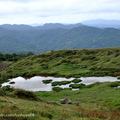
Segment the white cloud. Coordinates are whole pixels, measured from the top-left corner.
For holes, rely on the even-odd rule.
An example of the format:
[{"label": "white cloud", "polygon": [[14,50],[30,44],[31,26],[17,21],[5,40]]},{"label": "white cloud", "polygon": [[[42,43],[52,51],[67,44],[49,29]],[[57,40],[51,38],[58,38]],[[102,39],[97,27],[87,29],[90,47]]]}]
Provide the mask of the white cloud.
[{"label": "white cloud", "polygon": [[120,6],[120,0],[0,0],[0,15],[1,19],[0,20],[0,24],[7,23],[26,23],[30,24],[35,23],[51,22],[70,23],[79,22],[86,19],[95,19],[99,18],[104,19],[120,19],[120,9],[119,4]]}]

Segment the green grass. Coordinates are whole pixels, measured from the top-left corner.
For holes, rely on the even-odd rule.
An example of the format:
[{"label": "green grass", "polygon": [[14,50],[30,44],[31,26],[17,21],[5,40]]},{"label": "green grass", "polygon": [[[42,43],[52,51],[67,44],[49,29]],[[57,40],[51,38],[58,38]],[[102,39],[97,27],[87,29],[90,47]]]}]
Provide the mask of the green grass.
[{"label": "green grass", "polygon": [[87,85],[80,83],[82,84],[71,84],[68,86],[73,88],[74,89],[78,89],[76,88],[81,89],[83,88]]},{"label": "green grass", "polygon": [[53,81],[51,85],[54,86],[55,86],[60,85],[58,86],[69,84],[73,81],[55,81],[54,83]]},{"label": "green grass", "polygon": [[[84,86],[82,89],[75,91],[69,90],[69,88],[63,89],[57,87],[53,87],[54,91],[48,92],[37,92],[33,93],[33,92],[16,89],[10,88],[9,86],[0,88],[0,114],[30,114],[32,113],[36,116],[27,118],[21,117],[8,117],[10,119],[21,120],[25,119],[26,120],[80,120],[120,120],[120,88],[117,88],[117,86],[120,86],[120,82],[115,82],[95,83],[91,85]],[[67,77],[75,77],[75,78],[83,76],[104,76],[108,75],[113,76],[120,76],[120,62],[119,64],[120,56],[120,48],[106,48],[102,49],[95,49],[69,50],[65,50],[53,51],[40,54],[31,56],[14,63],[9,67],[4,70],[0,83],[4,82],[8,79],[5,78],[11,78],[15,77],[20,76],[30,77],[38,75],[48,76]],[[67,98],[71,100],[73,104],[69,105],[65,104],[66,105],[60,105],[59,100],[63,98]],[[67,84],[68,82],[64,81],[62,82],[56,82],[57,85]],[[4,120],[9,119],[5,117],[1,119],[3,119]],[[76,87],[76,84],[73,84],[73,87]],[[77,80],[73,82],[79,82]],[[46,82],[51,82],[50,80]]]},{"label": "green grass", "polygon": [[73,79],[72,82],[77,83],[81,82],[83,80],[77,79]]},{"label": "green grass", "polygon": [[[97,86],[93,86],[90,88],[84,88],[80,90],[75,91],[67,90],[63,90],[59,92],[52,91],[50,92],[35,92],[35,93],[22,90],[16,89],[12,91],[7,91],[0,88],[0,113],[3,114],[34,114],[34,116],[23,118],[25,117],[9,117],[9,120],[10,119],[21,120],[25,119],[26,120],[73,120],[119,120],[120,112],[120,102],[119,104],[120,98],[120,88],[116,88],[109,86],[112,84],[119,83],[119,80],[118,82],[114,82],[112,83],[108,82],[95,85]],[[71,100],[73,104],[60,104],[59,100],[62,98],[67,98]],[[5,117],[5,118],[1,120],[8,119],[8,118]],[[35,98],[36,99],[31,99],[31,98]]]},{"label": "green grass", "polygon": [[37,75],[51,76],[64,77],[71,77],[90,76],[104,76],[108,75],[113,76],[119,76],[120,74],[120,62],[119,64],[120,56],[120,49],[119,47],[117,48],[110,48],[94,49],[90,49],[70,50],[64,50],[52,51],[36,55],[30,56],[17,62],[13,64],[4,71],[4,76],[9,77],[7,78],[20,76],[31,77]]},{"label": "green grass", "polygon": [[48,79],[50,80],[43,80],[41,81],[45,84],[48,84],[52,82],[52,79]]}]

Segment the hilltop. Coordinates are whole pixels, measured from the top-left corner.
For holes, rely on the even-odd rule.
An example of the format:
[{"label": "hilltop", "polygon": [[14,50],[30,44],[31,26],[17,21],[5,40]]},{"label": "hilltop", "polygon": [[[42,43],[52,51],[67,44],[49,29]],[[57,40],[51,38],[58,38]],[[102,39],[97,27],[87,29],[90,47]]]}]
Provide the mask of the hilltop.
[{"label": "hilltop", "polygon": [[90,76],[108,76],[108,75],[112,76],[116,76],[120,75],[120,61],[119,63],[120,57],[120,49],[119,47],[117,48],[113,48],[93,49],[85,49],[67,50],[63,50],[51,51],[44,53],[30,56],[22,59],[15,63],[14,63],[4,71],[4,76],[11,77],[15,77],[19,76],[30,77],[38,75],[49,76],[71,77]]}]

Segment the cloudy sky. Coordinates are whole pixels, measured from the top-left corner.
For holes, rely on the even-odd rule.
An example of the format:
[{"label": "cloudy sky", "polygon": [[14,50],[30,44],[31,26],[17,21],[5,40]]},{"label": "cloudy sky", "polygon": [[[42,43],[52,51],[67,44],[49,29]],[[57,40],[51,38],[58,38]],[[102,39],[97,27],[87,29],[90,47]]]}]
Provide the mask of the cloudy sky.
[{"label": "cloudy sky", "polygon": [[37,24],[46,23],[78,23],[85,20],[94,19],[115,19],[120,20],[120,0],[0,0],[0,24],[30,24],[39,23]]}]

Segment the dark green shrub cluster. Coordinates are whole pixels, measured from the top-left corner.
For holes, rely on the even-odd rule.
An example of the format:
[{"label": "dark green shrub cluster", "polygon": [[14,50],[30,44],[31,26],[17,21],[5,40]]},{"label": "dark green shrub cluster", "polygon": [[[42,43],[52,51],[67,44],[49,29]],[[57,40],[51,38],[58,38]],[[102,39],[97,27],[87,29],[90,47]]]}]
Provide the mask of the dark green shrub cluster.
[{"label": "dark green shrub cluster", "polygon": [[6,85],[8,86],[4,86],[1,88],[5,91],[13,92],[11,91],[15,90],[9,86],[11,85]]},{"label": "dark green shrub cluster", "polygon": [[30,52],[27,54],[15,54],[17,53],[9,54],[4,54],[0,53],[0,61],[17,61],[28,56],[32,55],[34,54],[30,54]]},{"label": "dark green shrub cluster", "polygon": [[4,96],[6,94],[4,90],[1,88],[0,89],[0,96]]},{"label": "dark green shrub cluster", "polygon": [[117,77],[117,79],[120,79],[120,77]]},{"label": "dark green shrub cluster", "polygon": [[15,84],[15,82],[11,82],[8,84]]},{"label": "dark green shrub cluster", "polygon": [[70,84],[72,82],[70,81],[55,81],[57,82],[52,82],[52,86],[55,86],[60,85],[58,86],[63,85]]},{"label": "dark green shrub cluster", "polygon": [[45,84],[48,84],[52,82],[54,80],[50,79],[48,80],[43,80],[41,81]]},{"label": "dark green shrub cluster", "polygon": [[55,81],[57,82],[52,82],[52,86],[56,86],[59,85],[59,82]]},{"label": "dark green shrub cluster", "polygon": [[37,96],[36,96],[33,92],[20,89],[16,89],[14,94],[19,98],[27,99],[32,100],[38,100]]},{"label": "dark green shrub cluster", "polygon": [[78,89],[85,88],[85,84],[81,84],[83,83],[79,84],[70,84],[69,87],[71,87],[75,89],[80,88]]},{"label": "dark green shrub cluster", "polygon": [[64,85],[69,84],[72,82],[70,81],[62,81],[61,80],[60,85]]},{"label": "dark green shrub cluster", "polygon": [[72,82],[77,83],[81,82],[83,80],[78,79],[74,79],[73,81],[72,79]]},{"label": "dark green shrub cluster", "polygon": [[120,81],[116,82],[112,82],[108,85],[111,87],[116,87],[120,86]]},{"label": "dark green shrub cluster", "polygon": [[[45,112],[40,112],[40,114],[41,116],[49,119],[50,120],[54,117],[53,116],[52,113],[47,112],[43,111]],[[46,120],[47,120],[47,119],[46,118]]]},{"label": "dark green shrub cluster", "polygon": [[53,87],[52,90],[58,92],[59,92],[64,89],[60,87]]}]

